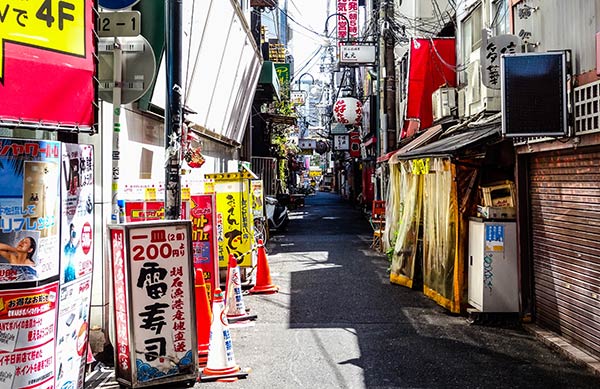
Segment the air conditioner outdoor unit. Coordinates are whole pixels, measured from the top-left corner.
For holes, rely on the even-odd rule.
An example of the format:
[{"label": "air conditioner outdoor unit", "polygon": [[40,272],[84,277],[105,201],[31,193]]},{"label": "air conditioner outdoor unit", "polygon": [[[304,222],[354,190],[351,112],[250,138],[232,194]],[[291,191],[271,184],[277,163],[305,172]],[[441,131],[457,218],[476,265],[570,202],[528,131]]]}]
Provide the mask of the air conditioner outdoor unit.
[{"label": "air conditioner outdoor unit", "polygon": [[433,120],[437,121],[443,118],[452,116],[457,106],[456,95],[456,88],[442,87],[435,90],[432,94],[432,108]]},{"label": "air conditioner outdoor unit", "polygon": [[467,85],[465,88],[465,106],[464,110],[465,116],[472,116],[482,112],[499,112],[501,109],[501,94],[500,90],[488,88],[482,84],[481,80],[480,63],[480,48],[470,54],[470,61],[466,71],[467,73]]}]

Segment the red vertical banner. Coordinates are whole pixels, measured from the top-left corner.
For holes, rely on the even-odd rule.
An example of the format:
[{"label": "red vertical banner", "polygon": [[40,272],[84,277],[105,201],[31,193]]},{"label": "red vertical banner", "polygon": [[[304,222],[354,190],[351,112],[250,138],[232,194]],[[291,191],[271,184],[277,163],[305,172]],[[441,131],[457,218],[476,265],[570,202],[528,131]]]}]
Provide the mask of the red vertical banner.
[{"label": "red vertical banner", "polygon": [[359,34],[358,17],[358,0],[337,0],[337,23],[338,39],[341,41],[351,39],[358,38]]},{"label": "red vertical banner", "polygon": [[194,268],[201,271],[204,276],[204,280],[209,300],[212,304],[212,299],[213,291],[219,286],[218,259],[215,214],[216,216],[215,198],[213,194],[190,195],[191,204],[190,217],[192,224],[192,239]]},{"label": "red vertical banner", "polygon": [[54,388],[55,369],[54,350],[57,344],[55,338],[56,312],[58,297],[58,281],[42,287],[24,289],[0,291],[0,388]]},{"label": "red vertical banner", "polygon": [[126,263],[125,244],[125,234],[123,229],[114,229],[110,231],[110,240],[112,267],[112,273],[114,293],[114,301],[113,314],[115,325],[116,347],[115,375],[127,381],[132,382],[132,371],[130,349],[129,307],[127,303],[129,299],[127,282],[128,276]]}]

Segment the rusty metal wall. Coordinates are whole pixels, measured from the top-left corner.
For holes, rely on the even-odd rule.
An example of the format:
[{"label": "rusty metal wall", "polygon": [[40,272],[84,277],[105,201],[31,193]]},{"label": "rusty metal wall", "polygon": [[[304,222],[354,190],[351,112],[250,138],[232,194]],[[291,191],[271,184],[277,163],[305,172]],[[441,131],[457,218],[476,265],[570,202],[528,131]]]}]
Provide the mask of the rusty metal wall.
[{"label": "rusty metal wall", "polygon": [[600,147],[589,150],[580,149],[574,151],[545,153],[532,156],[530,163],[530,203],[535,309],[536,320],[538,324],[554,331],[578,344],[594,355],[600,356]]}]

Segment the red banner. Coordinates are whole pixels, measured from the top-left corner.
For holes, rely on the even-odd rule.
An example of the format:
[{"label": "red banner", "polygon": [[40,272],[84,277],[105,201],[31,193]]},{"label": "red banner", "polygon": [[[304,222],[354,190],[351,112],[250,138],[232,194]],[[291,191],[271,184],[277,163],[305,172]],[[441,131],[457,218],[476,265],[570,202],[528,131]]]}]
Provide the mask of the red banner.
[{"label": "red banner", "polygon": [[94,0],[68,0],[58,1],[42,0],[34,1],[8,0],[3,2],[0,11],[0,119],[33,124],[90,127],[94,122],[95,85],[93,77],[95,73],[93,33],[94,29],[93,16]]},{"label": "red banner", "polygon": [[350,38],[358,38],[358,0],[337,0],[337,35],[339,40],[347,40]]},{"label": "red banner", "polygon": [[[455,47],[455,38],[442,38],[440,39],[412,39],[410,45],[408,86],[406,116],[401,137],[411,136],[415,131],[429,128],[433,124],[432,105],[432,95],[434,91],[444,84],[450,87],[456,86],[456,77],[455,66],[456,62]],[[410,125],[417,122],[419,125]]]}]

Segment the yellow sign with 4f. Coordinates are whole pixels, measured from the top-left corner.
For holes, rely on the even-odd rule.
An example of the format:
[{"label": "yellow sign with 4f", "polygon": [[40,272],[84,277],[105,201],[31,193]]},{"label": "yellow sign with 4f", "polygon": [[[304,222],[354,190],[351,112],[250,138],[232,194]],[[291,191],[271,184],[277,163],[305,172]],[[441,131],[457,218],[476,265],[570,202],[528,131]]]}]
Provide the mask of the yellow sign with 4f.
[{"label": "yellow sign with 4f", "polygon": [[85,8],[86,0],[10,0],[0,2],[0,80],[4,80],[4,63],[5,55],[4,51],[6,42],[24,45],[77,56],[85,58]]}]

